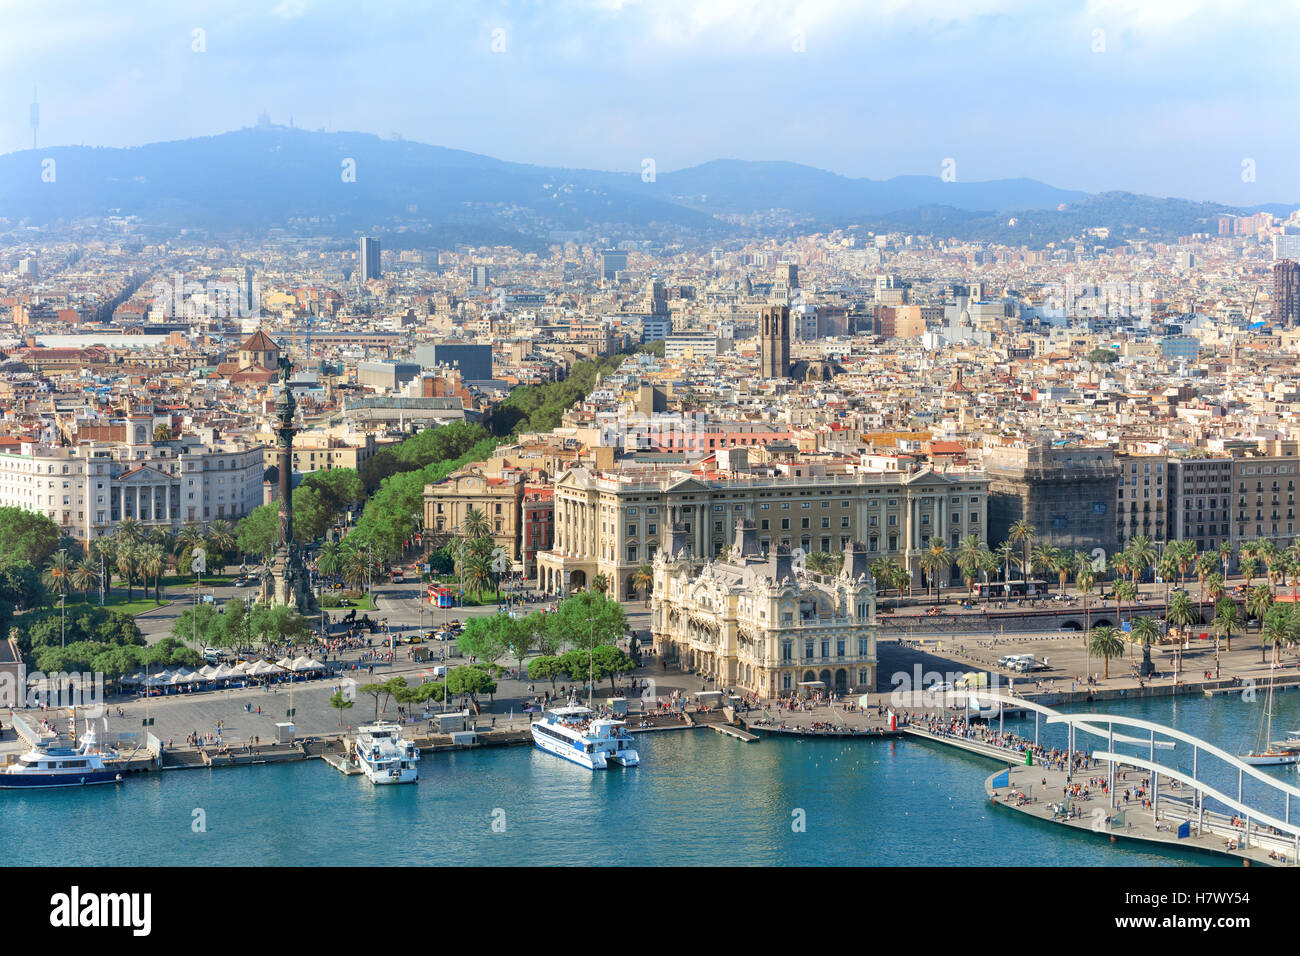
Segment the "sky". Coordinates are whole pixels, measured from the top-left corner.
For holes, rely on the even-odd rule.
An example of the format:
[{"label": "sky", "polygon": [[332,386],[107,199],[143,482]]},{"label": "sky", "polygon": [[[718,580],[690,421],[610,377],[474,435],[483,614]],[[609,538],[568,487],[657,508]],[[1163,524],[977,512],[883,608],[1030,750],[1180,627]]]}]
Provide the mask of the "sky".
[{"label": "sky", "polygon": [[855,178],[952,172],[962,181],[1025,177],[1088,192],[1115,189],[1244,205],[1300,201],[1300,124],[1295,123],[1300,0],[669,0],[406,0],[247,0],[104,3],[99,0],[0,0],[0,154],[32,147],[32,92],[39,101],[38,145],[127,146],[213,134],[252,125],[264,110],[273,121],[310,129],[362,131],[468,150],[518,162],[638,172],[647,157],[663,172],[718,158],[797,161]]}]

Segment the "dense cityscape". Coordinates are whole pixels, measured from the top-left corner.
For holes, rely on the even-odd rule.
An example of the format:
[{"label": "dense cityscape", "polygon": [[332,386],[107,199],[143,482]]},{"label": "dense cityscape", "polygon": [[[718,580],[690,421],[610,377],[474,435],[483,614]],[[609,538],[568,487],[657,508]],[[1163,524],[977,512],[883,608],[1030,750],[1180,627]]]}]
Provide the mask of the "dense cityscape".
[{"label": "dense cityscape", "polygon": [[[45,867],[55,833],[71,878],[37,886],[52,927],[133,927],[186,913],[166,886],[116,899],[87,875],[111,867],[677,867],[1121,867],[1132,875],[1076,886],[1096,926],[1242,929],[1269,908],[1220,872],[1221,899],[1166,894],[1186,872],[1212,866],[1270,871],[1299,864],[1300,728],[1300,207],[1266,142],[1222,170],[1160,111],[1202,124],[1203,80],[1179,94],[1151,81],[1137,37],[1161,64],[1194,23],[1223,23],[1218,10],[1174,15],[1087,2],[1071,16],[1031,9],[839,11],[797,5],[586,3],[550,16],[506,2],[501,24],[460,9],[418,16],[381,4],[347,41],[319,3],[286,0],[268,11],[213,12],[155,67],[207,110],[138,86],[151,69],[134,44],[174,33],[175,15],[110,36],[106,71],[146,104],[172,103],[175,135],[113,93],[81,102],[59,78],[33,91],[21,125],[1,105],[0,188],[0,846],[9,867]],[[1101,129],[1129,129],[1133,147],[1081,161],[1048,112],[1089,96],[1026,85],[1016,141],[996,142],[1010,121],[898,85],[897,42],[935,56],[933,90],[977,58],[954,38],[987,42],[976,98],[1007,87],[999,49],[1046,69],[1060,23],[1075,46],[1059,72],[1118,104]],[[470,52],[429,47],[429,76],[411,83],[403,27],[474,34]],[[705,108],[697,101],[750,45],[777,67]],[[358,88],[285,76],[309,47]],[[1138,70],[1122,95],[1159,101],[1135,119],[1092,65]],[[85,46],[16,11],[13,22],[45,53]],[[1055,875],[1028,890],[1026,911],[1063,919]],[[551,108],[577,91],[591,100],[561,135]],[[880,101],[848,122],[836,111],[858,94]],[[358,63],[392,63],[393,77],[359,75]],[[663,102],[636,101],[651,71]],[[860,47],[872,77],[844,73]]]}]

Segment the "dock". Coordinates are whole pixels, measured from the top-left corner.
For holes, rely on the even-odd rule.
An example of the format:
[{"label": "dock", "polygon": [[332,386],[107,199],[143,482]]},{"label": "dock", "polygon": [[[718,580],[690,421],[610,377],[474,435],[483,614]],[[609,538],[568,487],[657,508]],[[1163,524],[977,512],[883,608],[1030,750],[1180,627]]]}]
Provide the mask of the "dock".
[{"label": "dock", "polygon": [[727,735],[746,743],[755,742],[760,739],[758,736],[745,730],[726,724],[712,724],[713,728],[720,733]]},{"label": "dock", "polygon": [[359,775],[363,772],[358,765],[344,754],[330,753],[320,755],[322,760],[342,773],[349,776],[354,775]]}]

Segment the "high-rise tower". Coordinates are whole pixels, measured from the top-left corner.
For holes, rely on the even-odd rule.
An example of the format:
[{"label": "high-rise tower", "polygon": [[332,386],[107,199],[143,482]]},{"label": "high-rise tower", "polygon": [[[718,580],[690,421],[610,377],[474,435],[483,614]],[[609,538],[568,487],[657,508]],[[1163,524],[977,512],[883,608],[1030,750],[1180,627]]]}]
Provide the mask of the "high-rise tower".
[{"label": "high-rise tower", "polygon": [[1273,321],[1275,325],[1289,327],[1300,325],[1300,263],[1288,260],[1280,260],[1273,267],[1273,286],[1272,307]]},{"label": "high-rise tower", "polygon": [[360,281],[364,283],[372,279],[377,279],[381,277],[380,241],[375,238],[362,236],[360,240],[359,251]]},{"label": "high-rise tower", "polygon": [[760,374],[763,379],[778,378],[790,378],[790,322],[788,306],[765,306],[760,313],[759,326],[761,363]]}]

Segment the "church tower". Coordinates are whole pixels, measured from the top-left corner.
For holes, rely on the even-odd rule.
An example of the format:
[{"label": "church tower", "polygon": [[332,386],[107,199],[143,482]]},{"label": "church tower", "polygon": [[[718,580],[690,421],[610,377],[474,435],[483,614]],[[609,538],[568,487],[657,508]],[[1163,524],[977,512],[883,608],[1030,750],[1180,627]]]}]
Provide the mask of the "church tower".
[{"label": "church tower", "polygon": [[790,377],[790,341],[789,310],[788,306],[770,305],[761,310],[759,324],[761,362],[760,376],[765,379]]}]

